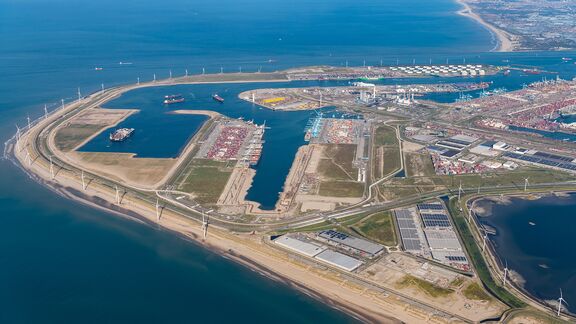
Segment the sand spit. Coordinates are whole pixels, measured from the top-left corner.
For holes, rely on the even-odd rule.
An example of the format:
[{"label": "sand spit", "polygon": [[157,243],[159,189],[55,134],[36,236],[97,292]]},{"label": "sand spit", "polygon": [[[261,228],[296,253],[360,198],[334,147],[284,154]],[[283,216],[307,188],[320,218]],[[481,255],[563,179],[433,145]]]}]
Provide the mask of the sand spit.
[{"label": "sand spit", "polygon": [[516,46],[513,41],[513,36],[501,29],[500,29],[493,25],[488,23],[481,17],[478,14],[474,13],[472,9],[468,3],[466,3],[466,0],[454,0],[459,4],[463,6],[464,8],[458,11],[458,14],[469,18],[474,20],[486,28],[497,38],[498,44],[494,49],[494,51],[501,52],[511,52],[516,50]]}]

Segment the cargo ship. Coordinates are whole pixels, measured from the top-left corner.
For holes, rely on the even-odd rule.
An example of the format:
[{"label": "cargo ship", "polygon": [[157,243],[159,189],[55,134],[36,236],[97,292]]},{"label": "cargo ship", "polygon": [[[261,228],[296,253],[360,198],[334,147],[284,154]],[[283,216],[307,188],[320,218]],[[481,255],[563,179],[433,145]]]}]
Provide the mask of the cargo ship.
[{"label": "cargo ship", "polygon": [[181,96],[183,95],[167,95],[163,98],[165,98],[163,102],[165,104],[171,104],[180,103],[185,101],[184,97]]},{"label": "cargo ship", "polygon": [[217,94],[214,94],[212,97],[214,100],[219,102],[222,103],[224,102],[224,99]]},{"label": "cargo ship", "polygon": [[132,135],[135,129],[133,128],[120,128],[111,133],[110,134],[109,139],[110,137],[110,141],[116,142],[120,142],[125,140]]},{"label": "cargo ship", "polygon": [[541,73],[541,71],[538,71],[540,70],[533,68],[535,69],[525,69],[522,71],[526,74],[531,74],[536,75]]}]

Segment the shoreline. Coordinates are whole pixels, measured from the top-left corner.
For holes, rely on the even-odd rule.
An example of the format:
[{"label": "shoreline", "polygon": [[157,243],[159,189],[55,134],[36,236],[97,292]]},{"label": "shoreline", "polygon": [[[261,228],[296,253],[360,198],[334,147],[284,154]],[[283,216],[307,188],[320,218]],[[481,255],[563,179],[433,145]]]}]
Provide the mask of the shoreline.
[{"label": "shoreline", "polygon": [[[230,246],[234,246],[227,239],[221,229],[212,229],[208,231],[208,236],[206,240],[201,239],[201,226],[188,227],[188,231],[180,230],[156,222],[146,213],[135,211],[129,207],[118,206],[103,197],[85,194],[81,189],[72,187],[49,180],[25,168],[17,158],[10,160],[16,167],[27,175],[34,181],[47,188],[54,193],[64,198],[107,213],[113,217],[118,217],[160,230],[167,231],[181,239],[190,243],[199,248],[204,248],[219,256],[232,261],[266,278],[283,284],[329,307],[345,313],[355,319],[364,322],[379,323],[402,323],[397,319],[382,313],[369,310],[359,305],[349,303],[338,295],[334,298],[320,289],[315,289],[307,287],[305,282],[300,281],[276,270],[269,264],[264,264],[256,260],[247,253],[241,253]],[[213,235],[214,230],[223,235]],[[211,236],[215,236],[216,240],[209,240]],[[291,267],[290,263],[286,267]]]},{"label": "shoreline", "polygon": [[[139,195],[138,191],[124,191],[120,198],[114,195],[114,188],[105,183],[91,182],[83,189],[77,172],[61,167],[56,174],[51,176],[43,152],[30,163],[26,155],[31,150],[38,149],[33,141],[40,137],[44,130],[49,130],[55,121],[71,112],[75,111],[77,104],[73,103],[25,132],[19,142],[11,144],[11,155],[16,158],[11,160],[19,167],[45,185],[65,189],[67,198],[95,205],[101,204],[103,209],[111,210],[123,217],[134,217],[147,224],[168,230],[226,257],[233,251],[235,257],[240,256],[278,276],[284,278],[334,302],[342,304],[354,309],[364,317],[376,320],[370,322],[391,321],[390,315],[402,321],[413,323],[422,321],[414,317],[413,312],[431,307],[444,318],[459,319],[458,314],[442,307],[432,307],[421,301],[409,298],[417,304],[412,307],[406,302],[406,296],[401,293],[391,292],[388,296],[387,290],[373,284],[355,287],[353,283],[355,276],[348,276],[332,269],[321,269],[297,258],[270,245],[265,236],[259,235],[244,234],[211,225],[206,240],[201,239],[203,235],[201,223],[194,215],[199,216],[198,212],[182,213],[180,208],[156,193],[164,205],[155,212],[153,199],[147,195]],[[116,88],[124,92],[132,86]],[[241,259],[235,259],[238,263],[243,263]],[[359,291],[357,287],[366,288]]]},{"label": "shoreline", "polygon": [[473,11],[469,4],[464,0],[453,0],[458,4],[462,6],[463,8],[457,11],[457,14],[468,18],[473,20],[487,29],[493,36],[497,42],[497,45],[490,51],[501,52],[512,52],[516,51],[517,47],[514,43],[512,39],[513,37],[507,32],[487,22],[481,17]]},{"label": "shoreline", "polygon": [[[57,111],[46,119],[41,121],[22,134],[18,144],[10,143],[8,159],[33,180],[65,198],[108,212],[113,215],[166,230],[224,257],[233,257],[235,261],[259,273],[269,273],[301,291],[334,308],[341,310],[362,321],[392,323],[400,321],[413,323],[422,322],[406,309],[407,302],[403,296],[394,294],[392,299],[378,287],[367,287],[363,292],[349,287],[349,278],[332,269],[310,265],[266,243],[266,238],[259,235],[235,233],[211,224],[204,241],[202,224],[195,217],[182,214],[177,205],[170,204],[161,195],[161,205],[158,213],[150,197],[139,195],[138,193],[124,190],[120,196],[116,195],[114,188],[104,182],[90,180],[85,187],[75,172],[58,167],[54,176],[42,156],[31,150],[36,149],[34,140],[39,136],[57,120],[76,112],[79,103],[71,103],[64,109]],[[116,96],[134,87],[129,86],[114,89],[112,93]],[[34,160],[27,163],[27,153],[33,154]],[[455,316],[441,311],[445,316]]]},{"label": "shoreline", "polygon": [[[508,201],[513,198],[525,200],[532,200],[533,195],[538,195],[538,199],[554,197],[559,198],[564,198],[576,194],[576,191],[570,190],[560,190],[558,191],[545,191],[534,193],[515,193],[507,194],[502,197],[491,194],[485,195],[475,195],[464,200],[464,205],[469,206],[466,213],[473,213],[476,221],[472,221],[477,231],[480,231],[480,222],[479,218],[486,217],[494,217],[492,211],[487,215],[480,216],[476,214],[476,210],[475,203],[483,200],[495,204],[507,204],[512,202]],[[509,280],[513,283],[511,286],[528,300],[532,306],[536,306],[546,313],[549,311],[555,312],[555,306],[551,306],[549,301],[538,297],[533,293],[529,291],[525,288],[526,281],[520,274],[515,271],[510,270],[510,274],[514,273],[515,277],[510,277],[523,280],[520,283],[515,280]],[[487,264],[494,263],[500,278],[503,274],[503,270],[502,257],[493,246],[493,242],[489,239],[489,243],[487,247],[488,255],[485,259]],[[571,312],[568,308],[564,308],[563,314],[572,318],[576,317],[576,313]],[[478,246],[482,243],[476,242]]]}]

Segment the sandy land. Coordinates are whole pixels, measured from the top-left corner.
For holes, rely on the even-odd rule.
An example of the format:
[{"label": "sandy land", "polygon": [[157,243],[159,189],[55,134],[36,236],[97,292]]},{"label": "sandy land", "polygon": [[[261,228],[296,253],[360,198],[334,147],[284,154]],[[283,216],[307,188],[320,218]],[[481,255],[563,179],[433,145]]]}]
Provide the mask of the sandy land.
[{"label": "sandy land", "polygon": [[498,44],[494,49],[494,51],[503,52],[511,52],[516,50],[516,45],[513,41],[513,36],[505,31],[500,29],[493,25],[488,23],[481,17],[473,11],[469,4],[464,0],[454,0],[459,4],[463,6],[464,8],[458,11],[458,14],[469,18],[474,20],[485,27],[497,38]]},{"label": "sandy land", "polygon": [[214,111],[206,110],[176,110],[169,113],[176,114],[181,114],[200,115],[205,115],[210,117],[213,118],[221,116],[223,116],[219,113]]}]

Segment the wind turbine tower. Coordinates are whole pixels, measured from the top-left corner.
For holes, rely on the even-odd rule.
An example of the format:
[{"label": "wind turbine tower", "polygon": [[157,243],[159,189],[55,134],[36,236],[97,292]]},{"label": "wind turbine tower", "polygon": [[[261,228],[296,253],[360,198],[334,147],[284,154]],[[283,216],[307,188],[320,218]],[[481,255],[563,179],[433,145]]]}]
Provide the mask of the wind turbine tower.
[{"label": "wind turbine tower", "polygon": [[564,298],[563,297],[562,289],[560,289],[560,297],[558,299],[558,305],[557,316],[559,317],[561,315],[562,305],[563,303],[567,305],[568,305]]},{"label": "wind turbine tower", "polygon": [[30,117],[31,116],[27,115],[27,122],[28,130],[32,129],[31,128],[31,122]]},{"label": "wind turbine tower", "polygon": [[53,164],[52,156],[50,156],[50,170],[51,178],[54,179],[55,177],[54,169]]},{"label": "wind turbine tower", "polygon": [[79,86],[77,90],[78,98],[78,102],[80,102],[82,98],[80,89]]},{"label": "wind turbine tower", "polygon": [[525,178],[524,189],[525,193],[527,190],[527,188],[529,184],[529,178]]},{"label": "wind turbine tower", "polygon": [[509,269],[508,268],[507,261],[505,261],[505,265],[503,279],[503,287],[507,286],[506,285],[507,277]]},{"label": "wind turbine tower", "polygon": [[485,251],[486,248],[487,236],[488,235],[486,231],[484,229],[483,244],[482,251]]},{"label": "wind turbine tower", "polygon": [[120,204],[120,193],[119,189],[117,185],[115,185],[115,189],[116,193],[115,194],[116,202],[119,206]]},{"label": "wind turbine tower", "polygon": [[464,192],[462,188],[462,184],[461,180],[459,185],[458,192],[458,202],[462,201],[461,200],[461,193]]},{"label": "wind turbine tower", "polygon": [[202,214],[202,227],[203,237],[205,241],[207,237],[208,220],[203,211]]},{"label": "wind turbine tower", "polygon": [[156,216],[158,223],[160,220],[160,210],[159,199],[157,198],[155,207],[156,209]]},{"label": "wind turbine tower", "polygon": [[46,103],[44,106],[44,118],[47,119],[48,117],[48,111]]},{"label": "wind turbine tower", "polygon": [[81,178],[83,190],[86,190],[87,187],[85,181],[84,171],[82,169],[81,174]]}]

